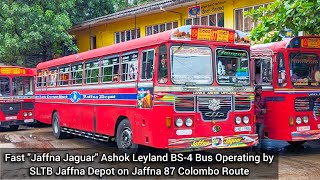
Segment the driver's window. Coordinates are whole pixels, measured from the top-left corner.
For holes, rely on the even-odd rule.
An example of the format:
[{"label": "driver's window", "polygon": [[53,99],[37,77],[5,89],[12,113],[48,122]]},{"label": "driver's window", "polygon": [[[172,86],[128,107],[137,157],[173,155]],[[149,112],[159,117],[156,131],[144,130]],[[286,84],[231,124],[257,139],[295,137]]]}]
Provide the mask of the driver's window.
[{"label": "driver's window", "polygon": [[287,84],[286,72],[285,61],[283,53],[279,53],[277,57],[278,69],[278,86],[283,87],[285,87]]},{"label": "driver's window", "polygon": [[165,45],[161,45],[159,49],[159,54],[158,71],[158,82],[161,83],[167,83],[168,79],[168,63],[167,54],[167,50]]},{"label": "driver's window", "polygon": [[258,58],[260,59],[255,59],[255,84],[262,85],[271,85],[272,83],[272,63],[271,58]]}]

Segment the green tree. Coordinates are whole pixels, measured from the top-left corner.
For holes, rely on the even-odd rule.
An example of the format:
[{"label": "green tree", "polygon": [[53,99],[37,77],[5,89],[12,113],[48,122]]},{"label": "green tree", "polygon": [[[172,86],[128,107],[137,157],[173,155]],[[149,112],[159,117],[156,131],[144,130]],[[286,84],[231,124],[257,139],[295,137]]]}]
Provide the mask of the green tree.
[{"label": "green tree", "polygon": [[153,1],[151,0],[113,0],[115,9],[117,10],[115,11],[120,11],[125,9],[128,8],[139,5],[144,3],[151,2]]},{"label": "green tree", "polygon": [[253,21],[258,24],[250,33],[251,40],[256,42],[259,41],[263,43],[272,42],[278,41],[282,39],[282,35],[289,29],[293,31],[293,35],[297,36],[300,30],[304,32],[311,35],[315,35],[320,34],[320,0],[277,0],[265,8],[262,7],[257,10],[253,9],[250,11],[245,13],[245,15],[251,17]]},{"label": "green tree", "polygon": [[71,28],[72,24],[68,12],[74,8],[75,4],[75,0],[49,0],[45,1],[41,0],[2,0],[0,4],[0,61],[5,63],[23,65],[34,67],[38,61],[44,61],[52,58],[56,54],[61,54],[62,45],[69,47],[69,50],[77,50],[77,47],[73,43],[73,37],[66,32]]},{"label": "green tree", "polygon": [[72,12],[71,15],[71,19],[73,23],[74,24],[78,24],[82,22],[87,20],[92,19],[103,16],[109,14],[114,13],[114,1],[106,0],[76,0],[75,7]]}]

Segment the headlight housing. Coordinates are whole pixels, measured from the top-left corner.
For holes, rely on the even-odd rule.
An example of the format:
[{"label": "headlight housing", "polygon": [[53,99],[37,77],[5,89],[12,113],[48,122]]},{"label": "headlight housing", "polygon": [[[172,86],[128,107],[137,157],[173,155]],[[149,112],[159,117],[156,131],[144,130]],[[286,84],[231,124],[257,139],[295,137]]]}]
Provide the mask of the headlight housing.
[{"label": "headlight housing", "polygon": [[308,120],[308,116],[304,116],[303,118],[303,122],[306,123],[308,123],[309,119]]},{"label": "headlight housing", "polygon": [[249,117],[248,116],[244,116],[243,119],[244,124],[248,124],[249,122]]},{"label": "headlight housing", "polygon": [[301,117],[296,117],[296,122],[297,124],[301,124],[302,120]]},{"label": "headlight housing", "polygon": [[238,126],[241,122],[241,117],[237,116],[235,120],[235,122]]},{"label": "headlight housing", "polygon": [[183,124],[183,120],[181,118],[177,118],[175,122],[175,124],[177,127],[181,127]]},{"label": "headlight housing", "polygon": [[31,116],[32,116],[32,112],[29,112],[28,115]]},{"label": "headlight housing", "polygon": [[191,127],[193,123],[193,120],[191,118],[187,118],[185,123],[187,127]]},{"label": "headlight housing", "polygon": [[24,112],[23,115],[25,118],[27,116],[27,112]]}]

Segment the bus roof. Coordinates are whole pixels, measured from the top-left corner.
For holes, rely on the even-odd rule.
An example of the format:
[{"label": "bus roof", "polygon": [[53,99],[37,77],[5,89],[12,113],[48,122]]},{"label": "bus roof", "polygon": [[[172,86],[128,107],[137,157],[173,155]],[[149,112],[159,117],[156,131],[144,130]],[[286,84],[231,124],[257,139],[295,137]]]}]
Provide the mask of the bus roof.
[{"label": "bus roof", "polygon": [[166,42],[185,42],[189,40],[194,40],[199,42],[204,40],[217,42],[224,43],[229,43],[231,44],[235,42],[235,31],[232,29],[216,27],[208,26],[181,26],[181,27],[167,31],[148,36],[143,37],[125,42],[103,47],[96,49],[55,59],[41,63],[37,64],[37,69],[43,69],[84,60],[88,59],[92,59],[98,57],[110,55],[133,50],[144,47],[149,46],[160,44]]},{"label": "bus roof", "polygon": [[281,41],[277,42],[263,44],[259,44],[251,46],[251,50],[256,51],[261,50],[265,50],[267,49],[275,53],[277,53],[280,49],[291,48],[306,48],[311,49],[309,48],[316,49],[320,49],[320,36],[299,36],[297,37],[285,39]]}]

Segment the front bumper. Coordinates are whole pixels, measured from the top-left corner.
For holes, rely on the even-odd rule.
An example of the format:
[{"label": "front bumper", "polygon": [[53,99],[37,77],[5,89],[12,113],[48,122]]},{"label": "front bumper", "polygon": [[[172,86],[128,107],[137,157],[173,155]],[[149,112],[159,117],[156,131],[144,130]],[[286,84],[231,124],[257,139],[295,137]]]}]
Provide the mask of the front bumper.
[{"label": "front bumper", "polygon": [[4,121],[0,121],[0,126],[4,126],[17,125],[33,124],[35,124],[37,121],[34,119],[25,119],[23,120],[14,120],[6,121],[8,120]]},{"label": "front bumper", "polygon": [[181,150],[184,151],[197,151],[213,149],[228,148],[232,148],[249,147],[257,145],[259,141],[258,139],[258,135],[256,134],[242,134],[238,135],[224,136],[204,137],[190,138],[172,139],[169,139],[168,145],[168,149],[170,150],[177,151]]},{"label": "front bumper", "polygon": [[307,131],[296,131],[291,133],[292,137],[292,141],[296,141],[313,140],[320,139],[320,130],[309,130]]}]

